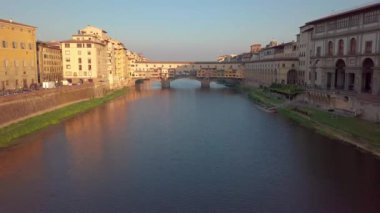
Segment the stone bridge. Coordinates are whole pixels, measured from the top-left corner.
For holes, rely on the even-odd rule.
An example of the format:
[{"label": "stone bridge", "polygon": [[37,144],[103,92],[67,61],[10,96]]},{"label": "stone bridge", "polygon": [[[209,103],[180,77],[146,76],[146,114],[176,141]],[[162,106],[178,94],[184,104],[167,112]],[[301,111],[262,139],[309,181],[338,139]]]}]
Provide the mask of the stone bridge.
[{"label": "stone bridge", "polygon": [[210,81],[223,81],[229,84],[235,84],[241,81],[244,77],[244,68],[243,64],[237,63],[202,62],[139,62],[133,74],[135,80],[142,79],[157,79],[161,80],[161,84],[162,88],[170,88],[170,82],[182,78],[189,78],[199,80],[202,88],[210,88]]}]

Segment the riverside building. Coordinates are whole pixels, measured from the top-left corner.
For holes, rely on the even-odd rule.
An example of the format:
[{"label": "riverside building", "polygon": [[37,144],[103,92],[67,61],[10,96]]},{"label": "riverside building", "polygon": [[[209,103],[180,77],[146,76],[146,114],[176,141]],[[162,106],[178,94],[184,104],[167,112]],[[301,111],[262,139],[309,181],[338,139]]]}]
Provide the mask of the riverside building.
[{"label": "riverside building", "polygon": [[35,86],[38,80],[36,62],[37,62],[36,45],[36,27],[31,26],[24,24],[15,22],[12,20],[6,20],[0,19],[0,90],[13,90],[25,88],[29,88]]},{"label": "riverside building", "polygon": [[37,59],[38,75],[39,83],[47,82],[51,82],[60,83],[63,79],[62,55],[60,43],[56,42],[37,42]]},{"label": "riverside building", "polygon": [[291,42],[277,45],[279,44],[272,42],[264,48],[254,54],[253,55],[250,61],[245,63],[245,80],[248,84],[258,86],[269,86],[272,84],[303,84],[304,80],[303,73],[299,71],[299,63],[297,46],[297,42]]},{"label": "riverside building", "polygon": [[308,22],[300,28],[300,66],[306,73],[305,77],[308,87],[305,94],[305,100],[310,103],[326,109],[334,110],[347,114],[376,122],[380,122],[380,43],[380,3],[376,3],[337,13]]},{"label": "riverside building", "polygon": [[61,43],[62,50],[63,68],[63,77],[71,83],[78,83],[91,82],[104,84],[108,84],[107,65],[107,49],[105,44],[94,37],[87,37],[86,35],[85,39],[79,39],[79,37],[75,37],[71,40],[63,41]]},{"label": "riverside building", "polygon": [[302,29],[306,29],[300,33],[309,35],[305,37],[310,39],[307,43],[311,44],[308,48],[311,53],[309,71],[311,73],[310,84],[315,87],[330,90],[335,90],[350,91],[362,94],[362,93],[376,95],[380,94],[380,16],[380,2],[366,6],[339,13],[308,22]]}]

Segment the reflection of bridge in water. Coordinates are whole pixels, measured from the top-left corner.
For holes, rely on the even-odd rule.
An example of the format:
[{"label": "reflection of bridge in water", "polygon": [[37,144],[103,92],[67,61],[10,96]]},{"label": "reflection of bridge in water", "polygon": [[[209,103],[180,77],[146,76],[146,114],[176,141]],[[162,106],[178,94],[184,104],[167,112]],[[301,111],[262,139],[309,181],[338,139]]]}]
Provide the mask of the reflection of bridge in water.
[{"label": "reflection of bridge in water", "polygon": [[187,78],[194,79],[200,81],[202,88],[210,88],[210,81],[218,81],[223,82],[228,85],[238,84],[244,77],[244,66],[239,63],[230,63],[208,62],[141,62],[137,64],[132,77],[136,80],[153,79],[157,79],[161,80],[161,84],[162,88],[170,88],[170,82],[178,79]]}]

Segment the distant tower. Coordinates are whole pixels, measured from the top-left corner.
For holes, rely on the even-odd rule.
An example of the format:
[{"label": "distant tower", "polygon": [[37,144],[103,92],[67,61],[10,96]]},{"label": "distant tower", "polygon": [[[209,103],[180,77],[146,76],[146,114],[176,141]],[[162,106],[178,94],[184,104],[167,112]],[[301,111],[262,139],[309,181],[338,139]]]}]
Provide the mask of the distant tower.
[{"label": "distant tower", "polygon": [[255,43],[250,46],[251,48],[250,52],[253,53],[258,53],[261,49],[262,48],[261,44]]},{"label": "distant tower", "polygon": [[273,47],[278,45],[278,41],[276,40],[271,40],[267,46],[268,47]]}]

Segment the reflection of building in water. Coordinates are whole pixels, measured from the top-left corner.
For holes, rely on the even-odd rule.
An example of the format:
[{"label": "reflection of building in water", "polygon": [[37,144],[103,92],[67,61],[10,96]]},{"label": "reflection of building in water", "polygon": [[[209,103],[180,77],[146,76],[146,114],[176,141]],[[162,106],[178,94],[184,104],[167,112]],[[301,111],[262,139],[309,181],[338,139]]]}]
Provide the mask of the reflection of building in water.
[{"label": "reflection of building in water", "polygon": [[81,170],[85,170],[96,167],[89,165],[82,165],[81,163],[83,158],[91,158],[91,160],[86,160],[86,162],[96,164],[102,159],[103,155],[104,148],[104,144],[107,140],[104,133],[106,130],[108,120],[104,120],[107,118],[107,113],[102,113],[103,108],[97,108],[88,113],[83,114],[64,123],[65,127],[65,133],[69,149],[72,154],[72,158],[71,162],[75,165],[72,165],[73,168]]},{"label": "reflection of building in water", "polygon": [[[44,166],[43,158],[44,146],[43,142],[44,136],[48,133],[42,132],[36,136],[41,136],[30,142],[30,136],[28,141],[24,141],[28,143],[26,143],[21,146],[19,146],[15,149],[12,149],[0,152],[0,178],[17,173],[20,171],[24,171],[30,168],[34,169],[29,173],[38,174],[43,174],[43,172],[38,170],[43,170]],[[24,178],[30,178],[29,176]],[[33,164],[33,166],[30,165]]]},{"label": "reflection of building in water", "polygon": [[[140,99],[144,97],[153,95],[153,90],[143,89],[140,91],[130,88],[126,95],[93,110],[87,113],[85,113],[64,123],[66,136],[72,156],[73,168],[85,171],[92,168],[96,168],[96,164],[103,159],[105,149],[108,143],[106,142],[112,140],[112,136],[122,135],[121,131],[126,127],[119,124],[126,124],[125,120],[128,118],[126,107],[129,107],[127,102]],[[87,158],[85,161],[95,165],[82,165],[81,163],[83,158]],[[112,144],[121,143],[124,141],[114,140]],[[143,85],[150,86],[148,83]]]}]

